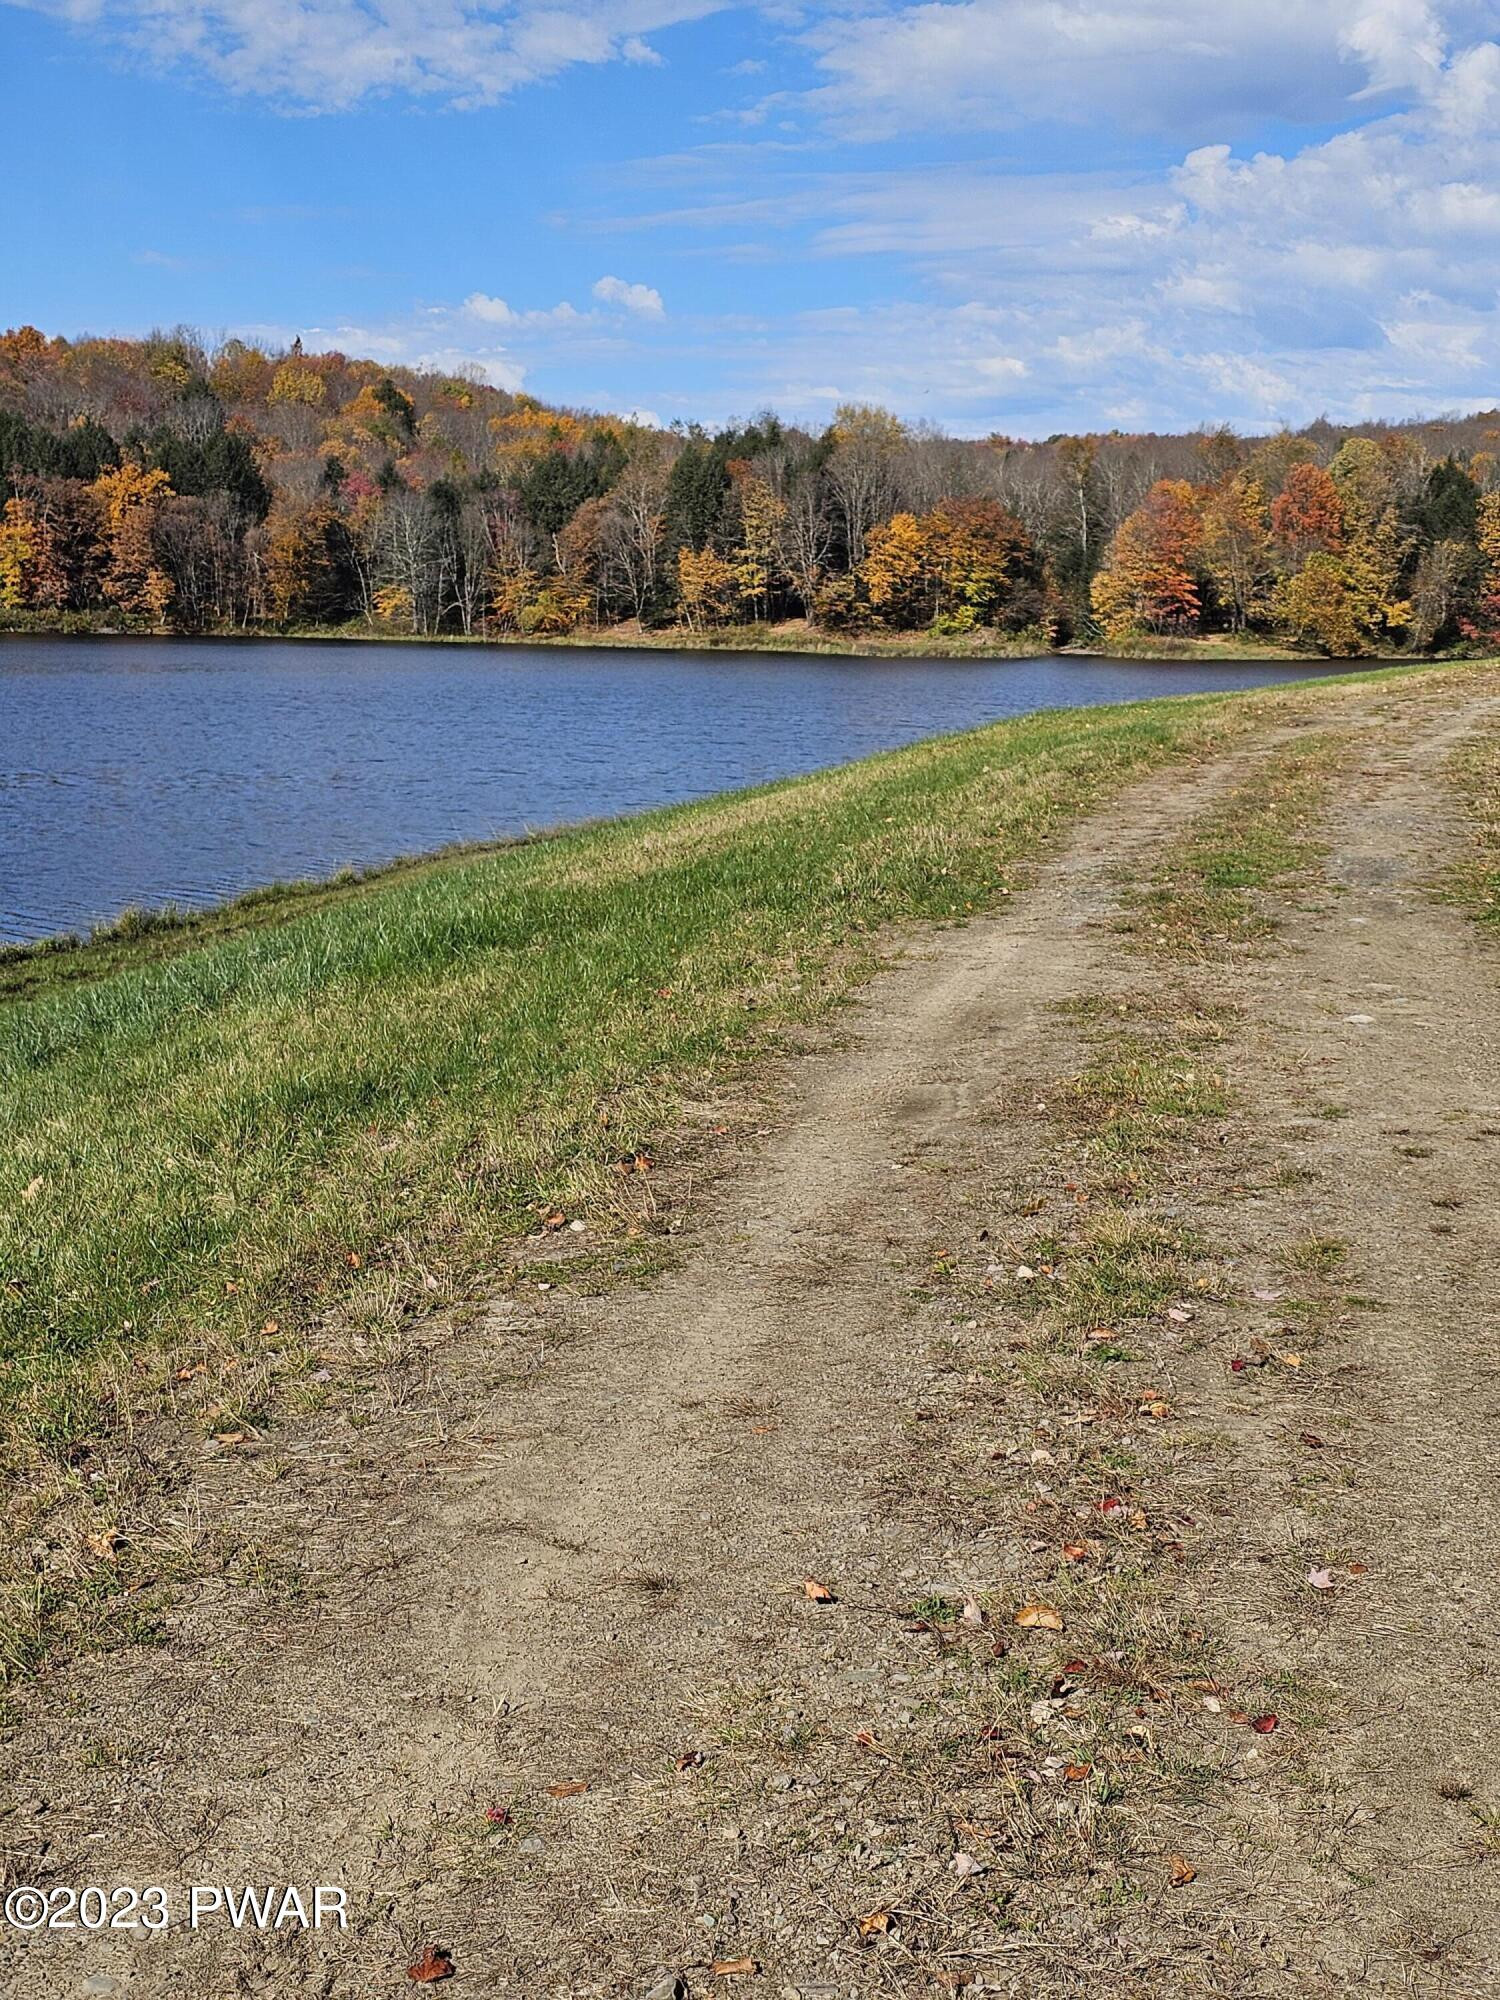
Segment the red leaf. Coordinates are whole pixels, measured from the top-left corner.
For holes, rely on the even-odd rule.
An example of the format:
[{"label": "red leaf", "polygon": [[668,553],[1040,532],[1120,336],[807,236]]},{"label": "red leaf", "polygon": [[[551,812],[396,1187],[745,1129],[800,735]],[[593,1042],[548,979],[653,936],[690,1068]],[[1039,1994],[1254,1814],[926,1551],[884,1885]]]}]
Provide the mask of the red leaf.
[{"label": "red leaf", "polygon": [[455,1969],[452,1958],[446,1949],[428,1944],[421,1958],[407,1968],[407,1978],[416,1983],[433,1983],[453,1976]]},{"label": "red leaf", "polygon": [[1250,1725],[1255,1732],[1263,1735],[1272,1733],[1277,1727],[1279,1719],[1276,1714],[1267,1712],[1253,1718]]}]

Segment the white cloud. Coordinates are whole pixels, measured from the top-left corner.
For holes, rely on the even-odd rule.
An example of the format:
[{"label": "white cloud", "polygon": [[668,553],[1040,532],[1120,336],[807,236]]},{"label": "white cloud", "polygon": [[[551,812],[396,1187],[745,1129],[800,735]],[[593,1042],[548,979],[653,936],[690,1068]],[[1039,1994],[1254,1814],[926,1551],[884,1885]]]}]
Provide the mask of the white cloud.
[{"label": "white cloud", "polygon": [[716,12],[728,0],[524,0],[508,5],[499,0],[4,0],[66,21],[82,31],[101,34],[157,68],[194,70],[233,92],[261,95],[320,110],[346,110],[368,96],[400,91],[471,106],[495,102],[514,90],[580,64],[661,62],[644,35]]},{"label": "white cloud", "polygon": [[[565,300],[550,308],[515,311],[505,300],[476,291],[463,300],[462,311],[472,318],[487,324],[519,329],[563,328],[583,323],[586,316]],[[451,312],[449,308],[432,309],[434,317],[446,317]]]},{"label": "white cloud", "polygon": [[1449,43],[1479,36],[1494,18],[1484,0],[1224,0],[1007,0],[922,0],[885,11],[838,11],[804,31],[825,82],[804,102],[840,127],[871,134],[966,126],[995,128],[1046,116],[1183,132],[1241,130],[1268,117],[1316,121],[1337,115],[1358,95],[1425,88],[1441,72]]},{"label": "white cloud", "polygon": [[615,276],[606,275],[598,279],[592,287],[593,296],[602,303],[616,307],[628,313],[649,318],[663,318],[665,308],[659,291],[640,283],[627,282]]}]

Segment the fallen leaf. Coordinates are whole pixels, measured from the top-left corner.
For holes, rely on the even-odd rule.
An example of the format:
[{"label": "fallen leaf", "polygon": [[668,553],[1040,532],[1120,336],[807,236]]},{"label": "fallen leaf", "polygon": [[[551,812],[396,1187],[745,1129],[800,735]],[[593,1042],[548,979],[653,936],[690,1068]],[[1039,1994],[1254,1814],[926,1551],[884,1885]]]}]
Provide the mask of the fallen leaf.
[{"label": "fallen leaf", "polygon": [[245,1441],[249,1434],[243,1430],[235,1430],[215,1434],[215,1441],[224,1446],[231,1446]]},{"label": "fallen leaf", "polygon": [[1087,1763],[1070,1763],[1063,1766],[1063,1778],[1069,1782],[1081,1782],[1087,1779],[1091,1774],[1092,1766]]},{"label": "fallen leaf", "polygon": [[557,1231],[565,1227],[567,1220],[565,1213],[560,1210],[555,1210],[545,1215],[542,1226],[545,1231]]},{"label": "fallen leaf", "polygon": [[1302,1362],[1300,1354],[1289,1352],[1284,1352],[1278,1357],[1282,1365],[1292,1370],[1300,1369]]},{"label": "fallen leaf", "polygon": [[977,1601],[971,1596],[965,1598],[962,1614],[962,1621],[967,1625],[982,1627],[986,1622],[986,1614]]},{"label": "fallen leaf", "polygon": [[1364,1575],[1368,1573],[1368,1566],[1362,1563],[1355,1562],[1348,1565],[1350,1575]]},{"label": "fallen leaf", "polygon": [[1065,1629],[1065,1623],[1061,1613],[1053,1606],[1043,1603],[1031,1603],[1022,1607],[1015,1614],[1014,1623],[1020,1627],[1060,1632]]},{"label": "fallen leaf", "polygon": [[1208,1713],[1216,1715],[1222,1713],[1223,1703],[1215,1696],[1204,1696],[1203,1701],[1203,1706]]},{"label": "fallen leaf", "polygon": [[1320,1450],[1326,1448],[1326,1440],[1317,1434],[1307,1431],[1300,1433],[1300,1442],[1309,1449]]},{"label": "fallen leaf", "polygon": [[1090,1552],[1086,1544],[1079,1542],[1069,1542],[1064,1544],[1061,1551],[1064,1558],[1069,1562],[1080,1563],[1087,1560]]},{"label": "fallen leaf", "polygon": [[560,1781],[546,1787],[549,1796],[559,1799],[577,1796],[585,1793],[590,1789],[587,1781]]},{"label": "fallen leaf", "polygon": [[892,1912],[887,1908],[879,1908],[857,1920],[859,1934],[863,1937],[868,1938],[888,1934],[892,1927]]},{"label": "fallen leaf", "polygon": [[1124,1502],[1116,1496],[1109,1496],[1099,1502],[1099,1511],[1108,1517],[1116,1517],[1125,1511]]},{"label": "fallen leaf", "polygon": [[1179,1324],[1190,1322],[1195,1316],[1191,1310],[1179,1307],[1172,1307],[1167,1310],[1166,1316],[1169,1321]]},{"label": "fallen leaf", "polygon": [[967,1852],[961,1851],[954,1856],[950,1865],[952,1872],[961,1879],[968,1879],[984,1873],[984,1866]]},{"label": "fallen leaf", "polygon": [[805,1595],[809,1601],[819,1604],[830,1604],[837,1601],[833,1592],[823,1583],[809,1576],[802,1579],[802,1585]]},{"label": "fallen leaf", "polygon": [[1257,1289],[1252,1292],[1253,1299],[1260,1302],[1273,1302],[1281,1299],[1284,1295],[1283,1291],[1272,1289]]},{"label": "fallen leaf", "polygon": [[1159,1420],[1171,1415],[1171,1407],[1168,1402],[1160,1398],[1150,1398],[1139,1405],[1139,1414],[1145,1414]]},{"label": "fallen leaf", "polygon": [[[362,1261],[360,1254],[356,1252],[352,1251],[347,1254],[346,1261],[351,1268],[357,1269],[361,1267]],[[434,1976],[447,1976],[445,1975],[431,1975]]]},{"label": "fallen leaf", "polygon": [[111,1527],[87,1536],[87,1547],[96,1557],[113,1562],[117,1559],[119,1551],[125,1546],[125,1539],[118,1529]]},{"label": "fallen leaf", "polygon": [[704,1761],[704,1754],[702,1750],[694,1749],[684,1753],[675,1759],[675,1768],[679,1773],[702,1765]]},{"label": "fallen leaf", "polygon": [[491,1806],[486,1809],[485,1816],[488,1823],[497,1826],[507,1826],[510,1822],[511,1816],[509,1808],[498,1806]]},{"label": "fallen leaf", "polygon": [[453,1960],[446,1949],[428,1944],[420,1959],[407,1967],[407,1978],[416,1983],[432,1983],[452,1977],[455,1969]]},{"label": "fallen leaf", "polygon": [[1237,1354],[1231,1358],[1229,1365],[1231,1370],[1236,1373],[1244,1372],[1248,1365],[1246,1357]]},{"label": "fallen leaf", "polygon": [[1168,1856],[1169,1878],[1172,1886],[1179,1887],[1188,1885],[1196,1879],[1198,1871],[1185,1857],[1179,1854]]},{"label": "fallen leaf", "polygon": [[1258,1734],[1266,1735],[1274,1732],[1278,1725],[1279,1717],[1274,1713],[1268,1712],[1254,1717],[1251,1721],[1250,1726]]},{"label": "fallen leaf", "polygon": [[710,1970],[713,1977],[731,1977],[754,1976],[759,1972],[759,1966],[754,1958],[748,1956],[734,1959],[713,1961]]},{"label": "fallen leaf", "polygon": [[1329,1591],[1335,1587],[1335,1578],[1331,1569],[1324,1567],[1315,1567],[1307,1573],[1307,1581],[1310,1586],[1319,1591]]}]

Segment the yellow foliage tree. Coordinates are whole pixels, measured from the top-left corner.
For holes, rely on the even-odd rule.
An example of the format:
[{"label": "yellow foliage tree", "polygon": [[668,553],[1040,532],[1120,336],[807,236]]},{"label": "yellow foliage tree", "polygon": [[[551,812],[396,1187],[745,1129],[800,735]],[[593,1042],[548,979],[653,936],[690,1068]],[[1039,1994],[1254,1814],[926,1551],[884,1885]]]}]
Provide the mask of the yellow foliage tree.
[{"label": "yellow foliage tree", "polygon": [[14,497],[6,502],[3,519],[0,523],[0,609],[19,610],[31,603],[31,577],[40,553],[41,537],[34,506],[29,500]]},{"label": "yellow foliage tree", "polygon": [[685,622],[695,630],[725,622],[733,615],[739,596],[739,583],[734,566],[707,547],[699,553],[685,547],[678,552],[677,565],[678,594]]},{"label": "yellow foliage tree", "polygon": [[268,399],[271,404],[285,404],[315,407],[323,404],[327,396],[327,383],[317,371],[302,361],[286,361],[277,367],[272,378]]},{"label": "yellow foliage tree", "polygon": [[737,480],[741,522],[741,537],[733,559],[736,584],[752,618],[758,619],[767,614],[770,591],[784,573],[780,557],[781,534],[786,515],[786,504],[763,479],[747,472]]},{"label": "yellow foliage tree", "polygon": [[172,581],[156,561],[152,533],[155,518],[161,502],[172,495],[170,480],[161,468],[146,469],[128,460],[98,476],[91,488],[103,512],[108,555],[103,577],[103,593],[128,614],[147,615],[159,623],[165,618],[173,597]]}]

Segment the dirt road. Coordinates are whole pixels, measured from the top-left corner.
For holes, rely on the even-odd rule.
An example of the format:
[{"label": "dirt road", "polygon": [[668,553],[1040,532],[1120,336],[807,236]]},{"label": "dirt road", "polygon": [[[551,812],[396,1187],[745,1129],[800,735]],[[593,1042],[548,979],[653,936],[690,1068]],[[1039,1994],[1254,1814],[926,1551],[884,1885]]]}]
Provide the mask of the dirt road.
[{"label": "dirt road", "polygon": [[[1353,689],[1287,713],[1219,762],[1149,782],[1078,832],[1005,913],[913,941],[821,1045],[769,1079],[764,1103],[710,1107],[665,1178],[687,1215],[676,1268],[642,1288],[552,1272],[518,1282],[479,1323],[392,1378],[382,1403],[317,1418],[215,1461],[180,1506],[181,1589],[164,1642],[77,1666],[20,1698],[7,1721],[14,1808],[1,1823],[10,1882],[166,1884],[175,1922],[163,1934],[0,1934],[7,1993],[397,1995],[425,1952],[454,1995],[1005,1993],[1480,1996],[1500,1955],[1500,1778],[1495,1774],[1497,1287],[1500,1081],[1494,953],[1430,887],[1458,836],[1443,767],[1461,736],[1500,719],[1500,695],[1485,681],[1468,694]],[[1314,830],[1327,853],[1255,895],[1259,940],[1152,932],[1132,896],[1300,751],[1311,717],[1325,745]],[[187,1884],[341,1885],[351,1929],[235,1929],[221,1911],[185,1926]],[[1172,1101],[1108,1071],[1115,1022]],[[1171,1135],[1121,1162],[1119,1105]],[[704,1140],[736,1156],[692,1192]]]}]

